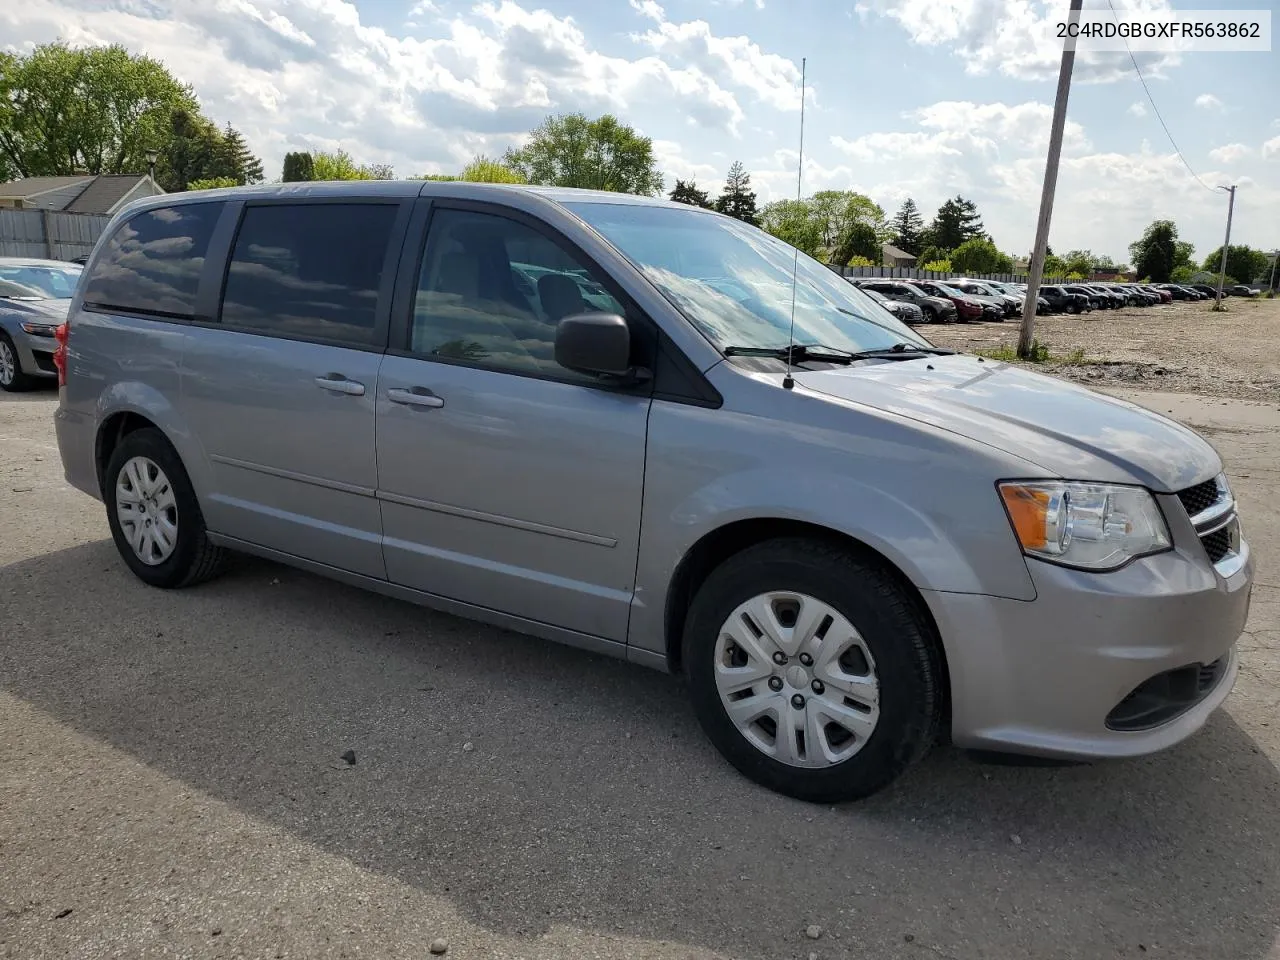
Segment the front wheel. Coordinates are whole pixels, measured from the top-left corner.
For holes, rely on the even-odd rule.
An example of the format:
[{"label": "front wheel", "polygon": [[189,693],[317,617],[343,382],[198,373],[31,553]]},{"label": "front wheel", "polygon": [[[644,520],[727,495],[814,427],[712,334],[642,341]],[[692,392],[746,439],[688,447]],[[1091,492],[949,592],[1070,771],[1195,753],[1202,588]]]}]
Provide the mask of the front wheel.
[{"label": "front wheel", "polygon": [[22,371],[16,348],[13,342],[7,333],[0,331],[0,388],[7,392],[19,392],[31,389],[35,384],[35,379]]},{"label": "front wheel", "polygon": [[226,552],[209,541],[200,507],[183,464],[175,450],[158,430],[147,428],[127,434],[111,455],[104,476],[104,497],[110,529],[118,551],[133,573],[149,585],[165,588],[190,586],[216,575],[224,564]]},{"label": "front wheel", "polygon": [[734,556],[712,572],[696,596],[685,624],[685,657],[695,711],[704,730],[726,759],[745,776],[775,791],[807,801],[828,803],[862,798],[882,789],[929,750],[941,721],[941,672],[935,633],[916,602],[881,564],[841,547],[810,540],[786,538],[761,543]]}]

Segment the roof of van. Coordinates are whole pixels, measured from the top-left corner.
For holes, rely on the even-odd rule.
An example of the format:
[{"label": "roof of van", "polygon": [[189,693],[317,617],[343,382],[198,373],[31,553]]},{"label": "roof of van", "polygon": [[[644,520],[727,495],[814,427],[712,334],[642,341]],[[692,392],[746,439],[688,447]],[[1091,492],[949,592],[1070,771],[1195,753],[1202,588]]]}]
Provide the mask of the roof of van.
[{"label": "roof of van", "polygon": [[457,181],[389,180],[353,180],[349,181],[308,181],[241,186],[174,193],[135,202],[128,209],[136,209],[218,199],[260,198],[353,197],[450,197],[474,199],[495,198],[517,194],[533,194],[557,203],[603,203],[675,207],[684,210],[701,210],[696,207],[661,198],[609,191],[549,186],[535,186]]}]

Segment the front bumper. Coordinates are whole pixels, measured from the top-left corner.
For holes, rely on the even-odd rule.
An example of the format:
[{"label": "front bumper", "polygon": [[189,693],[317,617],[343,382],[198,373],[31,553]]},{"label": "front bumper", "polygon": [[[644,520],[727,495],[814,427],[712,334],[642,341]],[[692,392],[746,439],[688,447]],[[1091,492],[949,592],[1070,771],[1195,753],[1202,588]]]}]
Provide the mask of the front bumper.
[{"label": "front bumper", "polygon": [[[1033,560],[1028,562],[1038,597],[1029,602],[974,595],[923,592],[942,635],[950,669],[952,696],[952,740],[959,746],[1073,759],[1139,756],[1168,748],[1196,732],[1229,694],[1239,670],[1235,644],[1245,625],[1251,598],[1253,562],[1243,544],[1237,570],[1224,578],[1193,549],[1180,549],[1132,562],[1123,569],[1101,575],[1076,571]],[[1135,690],[1140,697],[1164,689],[1169,671],[1174,678],[1193,678],[1180,692],[1188,698],[1174,710],[1150,713],[1155,722],[1131,730],[1116,718],[1132,717]]]},{"label": "front bumper", "polygon": [[56,378],[57,374],[53,361],[53,354],[57,347],[57,341],[51,336],[47,337],[34,335],[19,330],[12,338],[16,349],[18,362],[23,373],[33,377]]}]

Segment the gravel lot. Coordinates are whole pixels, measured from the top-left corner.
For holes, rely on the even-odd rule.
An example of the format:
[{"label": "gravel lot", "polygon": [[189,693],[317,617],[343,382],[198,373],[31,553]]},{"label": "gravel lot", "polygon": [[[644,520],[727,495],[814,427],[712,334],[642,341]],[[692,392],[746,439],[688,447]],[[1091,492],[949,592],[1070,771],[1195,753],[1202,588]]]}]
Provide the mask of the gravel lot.
[{"label": "gravel lot", "polygon": [[[224,578],[189,592],[144,588],[117,559],[100,506],[64,485],[50,420],[57,398],[47,393],[0,400],[0,956],[27,958],[426,958],[433,939],[448,940],[447,958],[891,958],[973,960],[979,958],[1280,957],[1280,659],[1280,418],[1274,405],[1156,393],[1130,395],[1198,426],[1227,457],[1260,566],[1240,680],[1226,706],[1196,738],[1160,756],[1115,764],[1051,768],[984,764],[953,749],[938,750],[891,790],[857,806],[812,807],[766,793],[734,774],[702,737],[678,683],[655,673],[382,599],[269,563],[245,560]],[[1117,351],[1139,324],[1207,323],[1175,310],[1042,325],[1057,350],[1075,336]],[[1197,357],[1191,348],[1175,362],[1205,372],[1229,361]],[[948,336],[1001,334],[993,327],[945,331]]]},{"label": "gravel lot", "polygon": [[[1058,315],[1036,318],[1035,337],[1049,347],[1052,360],[1042,366],[1050,372],[1094,385],[1195,393],[1208,396],[1280,402],[1280,351],[1275,345],[1280,337],[1280,299],[1256,300],[1228,297],[1226,313],[1213,313],[1211,301],[1179,302],[1155,307],[1097,311],[1082,315]],[[1019,323],[1013,322],[920,327],[927,337],[941,346],[968,351],[1016,347]],[[1065,362],[1074,351],[1083,351],[1083,358]]]}]

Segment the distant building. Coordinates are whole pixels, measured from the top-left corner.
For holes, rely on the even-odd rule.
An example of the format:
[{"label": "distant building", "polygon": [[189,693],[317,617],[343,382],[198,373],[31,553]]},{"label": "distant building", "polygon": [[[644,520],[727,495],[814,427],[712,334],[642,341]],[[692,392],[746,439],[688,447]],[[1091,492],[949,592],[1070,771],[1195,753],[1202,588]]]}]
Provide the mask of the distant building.
[{"label": "distant building", "polygon": [[910,268],[915,266],[917,257],[888,243],[883,243],[882,248],[883,266],[897,268]]},{"label": "distant building", "polygon": [[0,208],[45,210],[69,213],[111,215],[133,200],[165,193],[150,175],[144,174],[122,175],[86,175],[25,178],[0,184]]}]

